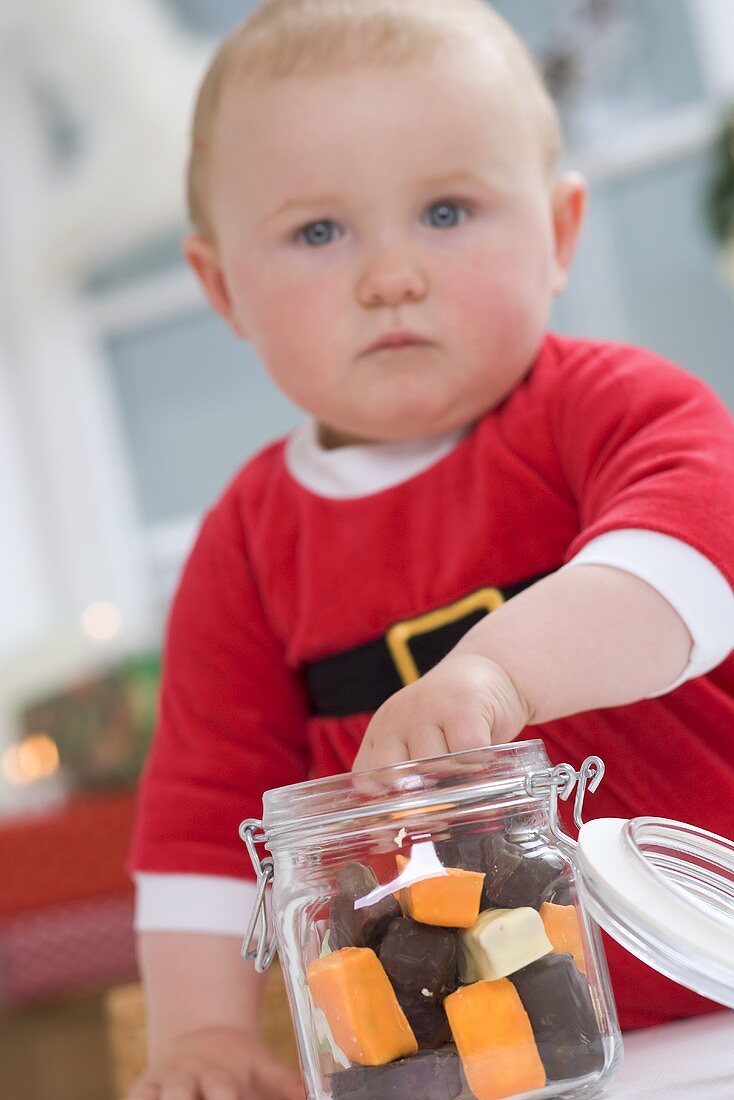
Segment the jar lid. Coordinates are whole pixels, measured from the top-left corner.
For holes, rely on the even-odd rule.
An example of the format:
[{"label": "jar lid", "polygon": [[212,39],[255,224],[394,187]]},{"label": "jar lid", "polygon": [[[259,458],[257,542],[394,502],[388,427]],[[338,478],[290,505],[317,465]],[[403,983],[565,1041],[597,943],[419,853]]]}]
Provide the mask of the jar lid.
[{"label": "jar lid", "polygon": [[586,908],[600,926],[629,951],[661,973],[696,992],[734,1009],[734,842],[687,824],[665,819],[642,817],[630,820],[609,818],[587,822],[580,828],[577,853],[580,870],[580,889]]}]

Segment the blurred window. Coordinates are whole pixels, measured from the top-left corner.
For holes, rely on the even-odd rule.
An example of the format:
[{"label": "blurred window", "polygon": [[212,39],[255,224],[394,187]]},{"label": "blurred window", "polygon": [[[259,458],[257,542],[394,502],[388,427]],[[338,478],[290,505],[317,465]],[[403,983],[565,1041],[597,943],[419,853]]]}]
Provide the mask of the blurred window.
[{"label": "blurred window", "polygon": [[[734,312],[731,293],[717,274],[717,257],[713,243],[707,238],[703,215],[703,191],[710,172],[708,150],[703,154],[683,157],[665,165],[616,179],[595,190],[593,215],[583,238],[578,268],[573,272],[568,292],[557,303],[556,325],[566,331],[626,340],[657,350],[707,380],[734,409],[734,372],[731,365],[734,342]],[[602,308],[593,318],[582,308],[589,291],[581,287],[583,276],[604,255],[607,259],[606,269],[597,274],[594,293]]]},{"label": "blurred window", "polygon": [[563,107],[567,134],[572,143],[596,141],[654,113],[679,108],[701,100],[706,94],[688,0],[542,0],[497,0],[494,6],[512,23],[537,54]]},{"label": "blurred window", "polygon": [[148,526],[197,513],[213,500],[249,454],[295,425],[302,416],[273,386],[247,345],[230,335],[220,320],[202,308],[115,336],[108,342],[113,378],[128,436],[142,519]]},{"label": "blurred window", "polygon": [[257,6],[257,0],[165,0],[166,4],[178,15],[188,28],[201,33],[220,36],[226,34],[228,30],[247,16],[248,12]]}]

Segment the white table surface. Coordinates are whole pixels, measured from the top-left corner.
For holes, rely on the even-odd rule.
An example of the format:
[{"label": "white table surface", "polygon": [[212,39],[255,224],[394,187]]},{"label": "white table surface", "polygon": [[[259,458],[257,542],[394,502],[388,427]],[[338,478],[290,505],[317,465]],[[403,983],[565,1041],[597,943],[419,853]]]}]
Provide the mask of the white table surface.
[{"label": "white table surface", "polygon": [[734,1100],[734,1012],[726,1011],[624,1035],[624,1062],[614,1082],[602,1093],[604,1100]]}]

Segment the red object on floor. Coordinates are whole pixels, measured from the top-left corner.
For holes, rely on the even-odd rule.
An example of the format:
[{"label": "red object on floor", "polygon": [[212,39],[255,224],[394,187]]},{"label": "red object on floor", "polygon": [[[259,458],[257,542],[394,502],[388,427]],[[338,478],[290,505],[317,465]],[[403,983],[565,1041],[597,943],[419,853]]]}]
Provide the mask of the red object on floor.
[{"label": "red object on floor", "polygon": [[63,806],[43,813],[0,820],[0,917],[43,906],[132,890],[132,883],[124,867],[131,836],[135,801],[134,790],[77,798]]},{"label": "red object on floor", "polygon": [[0,919],[0,1002],[6,1005],[18,1005],[78,992],[98,990],[130,980],[136,976],[135,944],[132,930],[133,897],[128,894],[65,903],[25,912],[9,918]]},{"label": "red object on floor", "polygon": [[133,920],[133,885],[124,867],[131,836],[135,803],[134,790],[77,798],[60,808],[0,821],[0,1003],[17,1005],[104,987],[136,978]]}]

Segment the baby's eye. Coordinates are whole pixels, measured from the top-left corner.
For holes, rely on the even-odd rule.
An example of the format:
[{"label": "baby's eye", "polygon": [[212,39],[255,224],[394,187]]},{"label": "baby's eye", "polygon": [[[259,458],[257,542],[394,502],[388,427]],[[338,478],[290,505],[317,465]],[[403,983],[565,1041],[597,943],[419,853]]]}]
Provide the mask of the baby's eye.
[{"label": "baby's eye", "polygon": [[451,228],[461,223],[468,214],[467,205],[451,200],[443,200],[432,205],[427,213],[430,224],[437,228]]},{"label": "baby's eye", "polygon": [[314,247],[318,247],[329,243],[342,233],[339,227],[336,223],[329,219],[324,219],[307,224],[301,228],[296,235],[298,240],[302,241],[308,245]]}]

